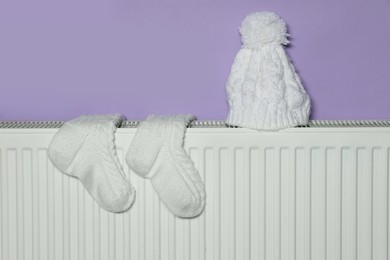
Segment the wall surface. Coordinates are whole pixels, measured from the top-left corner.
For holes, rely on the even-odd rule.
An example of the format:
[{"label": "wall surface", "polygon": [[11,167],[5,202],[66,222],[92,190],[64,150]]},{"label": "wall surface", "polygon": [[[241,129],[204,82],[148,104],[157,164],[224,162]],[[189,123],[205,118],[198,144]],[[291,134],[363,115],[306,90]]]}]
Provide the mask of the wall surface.
[{"label": "wall surface", "polygon": [[224,119],[227,113],[225,85],[234,57],[241,45],[238,28],[245,15],[254,11],[271,10],[282,16],[287,23],[292,37],[288,52],[296,67],[313,102],[312,119],[369,119],[390,118],[390,0],[323,0],[319,1],[297,0],[293,1],[269,0],[53,0],[0,0],[0,120],[67,120],[82,114],[119,112],[131,119],[142,119],[149,114],[180,113],[193,113],[200,119]]}]

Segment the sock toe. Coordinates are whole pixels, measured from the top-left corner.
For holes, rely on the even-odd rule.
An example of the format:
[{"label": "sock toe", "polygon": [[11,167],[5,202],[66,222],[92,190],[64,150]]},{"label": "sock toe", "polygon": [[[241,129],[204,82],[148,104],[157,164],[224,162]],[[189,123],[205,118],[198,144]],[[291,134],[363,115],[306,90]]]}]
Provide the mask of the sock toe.
[{"label": "sock toe", "polygon": [[165,206],[175,215],[179,217],[185,218],[189,218],[194,217],[195,212],[199,207],[199,198],[197,198],[196,194],[191,193],[189,189],[179,189],[182,187],[174,186],[176,187],[171,187],[164,185],[160,185],[160,183],[152,182],[154,187]]},{"label": "sock toe", "polygon": [[[135,198],[135,189],[129,184],[126,189],[127,190],[124,190],[120,193],[115,193],[112,191],[108,192],[103,190],[98,190],[97,192],[97,196],[95,197],[99,198],[97,201],[103,208],[109,211],[117,213],[125,211],[129,209],[133,203]],[[112,195],[115,194],[115,196]]]}]

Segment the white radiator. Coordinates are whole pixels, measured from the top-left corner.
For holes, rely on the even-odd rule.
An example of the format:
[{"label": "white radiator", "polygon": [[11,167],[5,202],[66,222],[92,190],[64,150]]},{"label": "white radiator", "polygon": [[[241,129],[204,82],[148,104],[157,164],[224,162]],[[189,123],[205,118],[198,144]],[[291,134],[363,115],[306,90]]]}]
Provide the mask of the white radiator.
[{"label": "white radiator", "polygon": [[205,212],[199,217],[191,220],[174,218],[160,202],[150,183],[130,172],[124,161],[124,156],[136,130],[127,128],[118,129],[116,139],[118,155],[137,192],[135,203],[127,213],[113,214],[101,209],[91,198],[78,180],[63,174],[54,168],[47,156],[47,147],[57,129],[0,129],[0,260],[39,260],[76,259],[110,260],[114,259],[153,260],[199,260],[203,259],[214,260],[298,260],[311,259],[316,260],[389,259],[389,197],[390,127],[318,127],[313,128],[297,128],[276,132],[259,132],[237,128],[189,128],[186,136],[185,145],[206,185],[207,201]]}]

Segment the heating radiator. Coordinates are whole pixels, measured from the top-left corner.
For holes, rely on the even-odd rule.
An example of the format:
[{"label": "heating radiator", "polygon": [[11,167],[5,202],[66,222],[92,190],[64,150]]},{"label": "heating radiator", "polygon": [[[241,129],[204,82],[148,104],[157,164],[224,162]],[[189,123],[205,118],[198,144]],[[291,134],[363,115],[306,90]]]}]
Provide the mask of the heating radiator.
[{"label": "heating radiator", "polygon": [[388,121],[361,122],[357,121],[312,121],[308,127],[295,128],[277,132],[260,132],[239,128],[227,128],[217,122],[198,122],[186,132],[185,146],[205,183],[207,195],[205,212],[199,217],[191,220],[176,218],[160,202],[149,181],[141,178],[132,173],[124,162],[124,156],[136,130],[136,123],[127,123],[116,132],[117,154],[137,192],[135,203],[129,211],[121,214],[110,213],[100,208],[89,195],[78,180],[61,173],[51,163],[47,156],[47,148],[60,123],[0,123],[0,145],[0,260],[39,260],[76,259],[111,260],[115,259],[152,260],[249,260],[353,260],[382,260],[389,259],[389,199],[390,125]]}]

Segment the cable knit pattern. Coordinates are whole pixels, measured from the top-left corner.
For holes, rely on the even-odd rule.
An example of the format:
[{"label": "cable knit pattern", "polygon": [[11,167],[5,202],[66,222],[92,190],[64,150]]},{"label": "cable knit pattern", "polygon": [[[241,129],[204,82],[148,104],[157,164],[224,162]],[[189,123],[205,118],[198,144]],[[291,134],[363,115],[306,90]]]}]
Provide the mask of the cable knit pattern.
[{"label": "cable knit pattern", "polygon": [[125,175],[116,153],[114,140],[116,128],[124,119],[118,114],[113,115],[85,115],[65,123],[60,129],[51,141],[49,148],[49,157],[55,166],[63,172],[69,175],[80,179],[89,193],[104,209],[114,212],[121,212],[126,210],[132,205],[135,195],[134,189]]},{"label": "cable knit pattern", "polygon": [[227,124],[262,130],[276,130],[309,123],[310,103],[309,97],[303,87],[299,77],[284,50],[283,45],[288,44],[286,24],[279,16],[271,12],[259,12],[248,15],[244,20],[240,28],[243,44],[234,61],[226,86],[230,109],[226,120]]},{"label": "cable knit pattern", "polygon": [[183,147],[185,134],[187,125],[196,118],[192,115],[158,116],[151,115],[145,121],[141,123],[126,155],[126,161],[130,167],[140,176],[151,179],[152,184],[162,201],[173,214],[179,217],[188,218],[197,216],[202,212],[205,205],[205,190],[204,185],[194,164],[186,152]]}]

